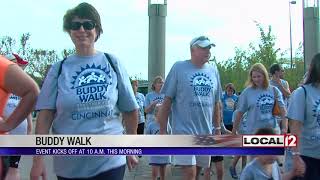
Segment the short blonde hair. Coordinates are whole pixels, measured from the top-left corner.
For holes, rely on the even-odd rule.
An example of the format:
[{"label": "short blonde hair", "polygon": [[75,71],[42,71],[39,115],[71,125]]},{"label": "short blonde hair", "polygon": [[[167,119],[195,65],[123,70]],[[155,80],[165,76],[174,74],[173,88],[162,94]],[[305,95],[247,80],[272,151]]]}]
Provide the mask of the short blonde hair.
[{"label": "short blonde hair", "polygon": [[252,76],[252,72],[255,71],[263,74],[264,78],[263,87],[265,89],[269,87],[269,79],[268,72],[264,65],[261,63],[257,63],[253,65],[252,66],[250,69],[247,81],[246,82],[246,87],[250,86],[254,88],[258,87],[253,83]]},{"label": "short blonde hair", "polygon": [[161,80],[163,81],[163,80],[162,76],[156,76],[153,81],[151,88],[154,92],[155,88],[155,84]]}]

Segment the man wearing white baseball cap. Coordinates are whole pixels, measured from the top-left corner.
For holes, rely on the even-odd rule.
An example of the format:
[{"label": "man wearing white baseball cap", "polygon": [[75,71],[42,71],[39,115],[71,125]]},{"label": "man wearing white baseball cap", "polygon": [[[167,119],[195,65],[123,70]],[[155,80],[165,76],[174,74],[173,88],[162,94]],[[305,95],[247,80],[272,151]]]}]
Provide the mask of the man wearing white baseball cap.
[{"label": "man wearing white baseball cap", "polygon": [[[172,115],[172,134],[201,135],[211,135],[213,130],[212,123],[214,126],[216,134],[221,134],[221,129],[220,124],[221,120],[220,113],[220,101],[222,93],[219,74],[215,64],[209,64],[208,62],[211,55],[210,51],[211,47],[215,47],[215,44],[210,41],[208,37],[204,36],[200,36],[193,39],[190,44],[191,59],[183,61],[176,62],[171,69],[162,88],[161,93],[165,94],[165,99],[164,99],[160,115],[160,134],[165,134],[168,121],[168,116],[171,111]],[[201,168],[209,168],[210,156],[186,155],[182,156],[173,156],[173,164],[182,166],[184,179],[189,180],[194,180],[198,178]]]},{"label": "man wearing white baseball cap", "polygon": [[209,38],[205,36],[201,36],[193,38],[191,42],[190,43],[190,48],[194,46],[198,46],[203,48],[210,47],[215,47],[216,45],[214,43],[210,42]]}]

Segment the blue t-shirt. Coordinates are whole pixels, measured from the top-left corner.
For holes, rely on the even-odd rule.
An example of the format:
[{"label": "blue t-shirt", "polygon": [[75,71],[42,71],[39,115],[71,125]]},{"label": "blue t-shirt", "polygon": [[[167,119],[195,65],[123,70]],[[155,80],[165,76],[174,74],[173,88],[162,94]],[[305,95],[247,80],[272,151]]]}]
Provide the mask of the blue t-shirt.
[{"label": "blue t-shirt", "polygon": [[244,169],[241,174],[240,179],[241,180],[271,180],[269,179],[276,180],[281,180],[281,174],[280,169],[276,161],[272,165],[272,176],[268,175],[263,168],[259,162],[255,159],[249,163]]},{"label": "blue t-shirt", "polygon": [[146,122],[145,121],[144,110],[145,98],[143,94],[138,92],[137,93],[135,97],[137,102],[139,106],[139,112],[138,110],[139,116],[139,120],[138,124]]},{"label": "blue t-shirt", "polygon": [[[170,157],[171,156],[150,156],[149,159],[149,164],[153,165],[168,164],[169,164],[171,160]],[[154,121],[153,121],[149,123],[148,124],[148,125],[146,129],[146,134],[153,135],[158,135],[160,130],[160,126],[158,122]]]},{"label": "blue t-shirt", "polygon": [[279,89],[273,86],[270,86],[266,89],[257,88],[249,87],[245,88],[239,97],[239,100],[237,110],[243,113],[247,112],[247,129],[249,134],[254,134],[258,128],[262,128],[269,127],[279,131],[279,125],[277,121],[275,116],[272,115],[272,111],[274,106],[275,92],[276,91],[278,99],[277,100],[280,107],[285,107],[282,97],[282,95]]},{"label": "blue t-shirt", "polygon": [[232,117],[235,107],[235,105],[238,99],[238,96],[234,95],[229,96],[225,93],[224,93],[221,100],[222,104],[223,112],[223,121],[225,125],[232,125]]},{"label": "blue t-shirt", "polygon": [[180,61],[175,63],[171,69],[162,88],[161,92],[172,99],[172,105],[171,109],[172,115],[172,123],[171,121],[172,134],[181,134],[200,135],[211,134],[212,132],[213,111],[215,107],[215,103],[220,101],[222,92],[221,89],[219,73],[215,64],[204,64],[203,67],[199,68],[193,64],[189,59],[185,61]]},{"label": "blue t-shirt", "polygon": [[[84,56],[72,55],[67,58],[62,65],[61,73],[58,77],[58,70],[60,66],[60,62],[53,65],[47,75],[41,90],[36,106],[37,111],[47,109],[56,110],[56,114],[53,121],[52,130],[53,134],[113,134],[115,135],[122,134],[123,130],[122,122],[120,118],[120,112],[127,112],[132,111],[138,108],[128,75],[121,63],[112,54],[111,56],[115,71],[114,71],[103,53],[99,52],[91,56]],[[82,178],[94,176],[100,173],[126,164],[126,160],[125,156],[54,156],[53,159],[55,173],[59,176],[70,178]]]},{"label": "blue t-shirt", "polygon": [[[242,134],[248,134],[247,125],[247,113],[244,113],[241,119],[241,121],[239,127],[239,132],[237,133]],[[232,122],[234,122],[236,117],[236,115],[238,111],[236,109],[233,113],[232,120]]]},{"label": "blue t-shirt", "polygon": [[320,92],[319,88],[309,84],[304,86],[306,90],[306,97],[304,91],[302,87],[300,87],[293,92],[289,101],[288,118],[299,121],[302,123],[301,135],[299,140],[300,144],[300,152],[302,155],[315,158],[320,159]]},{"label": "blue t-shirt", "polygon": [[[163,102],[164,98],[164,94],[155,92],[156,91],[152,91],[147,94],[145,99],[145,103],[144,107],[146,108],[147,107],[155,101],[158,103],[156,104],[161,104]],[[150,122],[154,121],[154,109],[151,110],[151,111],[146,114],[147,120],[147,126]]]}]

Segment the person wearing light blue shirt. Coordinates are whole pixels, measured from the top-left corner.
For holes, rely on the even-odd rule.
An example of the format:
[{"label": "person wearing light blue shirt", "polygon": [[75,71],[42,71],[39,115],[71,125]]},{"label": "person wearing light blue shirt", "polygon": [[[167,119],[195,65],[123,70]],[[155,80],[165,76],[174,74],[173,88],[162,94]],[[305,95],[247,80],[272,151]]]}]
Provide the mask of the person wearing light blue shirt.
[{"label": "person wearing light blue shirt", "polygon": [[235,105],[238,100],[238,96],[235,93],[235,89],[233,84],[231,83],[229,83],[226,85],[225,92],[223,95],[221,100],[223,113],[223,122],[226,128],[230,131],[232,131],[233,124],[232,120],[234,109],[235,111]]},{"label": "person wearing light blue shirt", "polygon": [[[215,46],[206,36],[200,36],[193,39],[190,43],[191,60],[180,61],[176,62],[171,69],[168,75],[161,91],[165,96],[160,115],[160,134],[166,134],[169,114],[171,113],[171,122],[172,134],[203,135],[207,135],[212,134],[212,124],[214,125],[216,134],[221,134],[221,102],[220,102],[222,93],[219,74],[217,67],[214,63],[210,64],[208,62],[211,55],[210,49]],[[173,156],[173,164],[182,166],[183,172],[183,178],[185,180],[198,178],[199,173],[201,168],[209,168],[210,156],[202,156],[188,155],[186,156]]]},{"label": "person wearing light blue shirt", "polygon": [[164,82],[164,79],[160,76],[156,76],[153,81],[151,87],[152,91],[147,94],[145,99],[145,103],[144,108],[145,106],[146,120],[146,125],[147,127],[149,123],[154,121],[154,109],[157,104],[161,104],[163,102],[164,98],[164,94],[160,92]]},{"label": "person wearing light blue shirt", "polygon": [[[68,56],[65,60],[55,63],[50,69],[43,84],[35,109],[40,111],[36,123],[36,134],[48,134],[52,125],[52,133],[58,135],[70,134],[87,135],[93,134],[106,135],[121,135],[123,132],[122,119],[119,118],[121,113],[126,126],[126,134],[136,134],[138,121],[138,106],[130,82],[128,74],[120,61],[113,54],[105,54],[95,49],[94,44],[98,39],[102,32],[100,17],[96,9],[91,5],[87,3],[81,3],[74,8],[67,11],[64,17],[64,29],[70,36],[75,46],[75,54]],[[135,166],[139,160],[134,156],[53,156],[54,170],[58,180],[74,179],[95,180],[103,180],[107,179],[122,180],[124,176],[126,161],[129,169]],[[46,175],[43,157],[39,156],[34,156],[33,165],[30,176],[32,180]]]},{"label": "person wearing light blue shirt", "polygon": [[144,106],[145,102],[145,98],[143,94],[138,92],[138,80],[132,80],[131,83],[135,97],[139,107],[138,115],[139,119],[138,124],[137,134],[144,134],[145,123]]},{"label": "person wearing light blue shirt", "polygon": [[[171,161],[170,156],[167,156],[164,155],[160,156],[150,156],[149,159],[149,165],[153,166],[152,167],[152,179],[157,179],[159,176],[160,178],[161,179],[165,179],[166,175],[167,165],[170,164]],[[155,116],[153,121],[149,123],[146,129],[146,134],[153,135],[159,135],[160,129],[159,120],[158,122],[159,112],[160,107],[161,109],[161,104],[157,104],[154,110]]]},{"label": "person wearing light blue shirt", "polygon": [[290,129],[291,133],[297,136],[298,140],[298,147],[292,147],[293,165],[301,169],[306,169],[304,179],[318,179],[320,176],[320,108],[320,52],[313,57],[310,65],[304,85],[303,85],[294,91],[289,101],[288,116],[290,124]]},{"label": "person wearing light blue shirt", "polygon": [[[237,107],[237,111],[236,118],[234,124],[233,130],[233,134],[236,134],[239,129],[239,125],[241,121],[243,114],[247,112],[247,133],[252,134],[259,128],[269,127],[275,129],[278,134],[287,132],[287,126],[286,111],[281,92],[276,87],[269,85],[268,73],[264,65],[260,63],[255,63],[251,68],[249,72],[249,76],[247,82],[247,88],[245,88],[239,97],[239,101]],[[280,133],[280,127],[277,120],[275,115],[273,115],[273,109],[275,105],[275,101],[277,101],[281,111],[281,118],[282,128]]]}]

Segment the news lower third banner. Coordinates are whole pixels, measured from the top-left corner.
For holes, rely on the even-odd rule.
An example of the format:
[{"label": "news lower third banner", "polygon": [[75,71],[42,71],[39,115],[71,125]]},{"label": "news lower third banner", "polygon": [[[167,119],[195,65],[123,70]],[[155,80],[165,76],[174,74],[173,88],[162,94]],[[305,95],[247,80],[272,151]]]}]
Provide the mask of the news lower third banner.
[{"label": "news lower third banner", "polygon": [[0,155],[56,155],[60,156],[67,155],[127,155],[283,155],[286,139],[286,135],[268,136],[254,136],[246,135],[240,136],[222,135],[218,136],[208,135],[201,136],[183,135],[0,135]]}]

